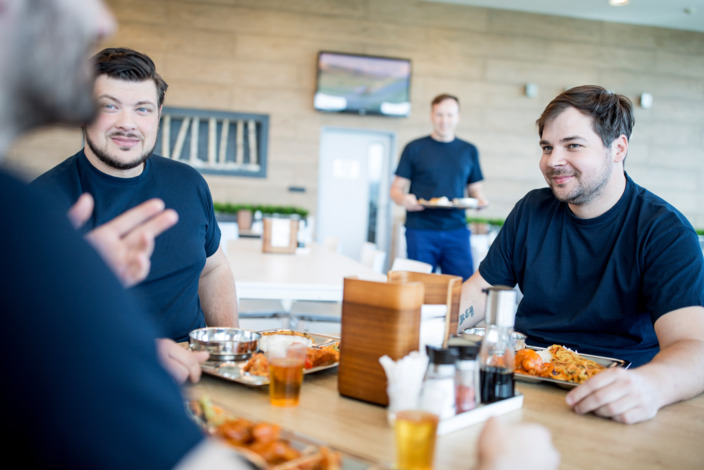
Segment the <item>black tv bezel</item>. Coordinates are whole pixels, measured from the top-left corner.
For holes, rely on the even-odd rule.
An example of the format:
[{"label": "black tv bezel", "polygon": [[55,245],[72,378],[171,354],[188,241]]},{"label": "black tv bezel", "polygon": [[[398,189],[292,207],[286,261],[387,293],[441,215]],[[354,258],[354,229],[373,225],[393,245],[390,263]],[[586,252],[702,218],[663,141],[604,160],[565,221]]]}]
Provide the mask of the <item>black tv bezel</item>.
[{"label": "black tv bezel", "polygon": [[316,60],[316,83],[313,96],[313,109],[319,112],[334,114],[348,114],[364,116],[366,115],[375,116],[380,116],[394,118],[404,118],[409,116],[411,111],[406,114],[388,114],[378,111],[361,109],[357,110],[351,109],[336,110],[320,109],[315,107],[315,95],[319,92],[321,71],[320,63],[322,54],[330,54],[349,57],[362,58],[377,59],[408,62],[409,70],[407,81],[408,102],[410,103],[411,95],[411,81],[413,69],[412,59],[408,58],[358,53],[354,53],[325,50],[320,50],[317,55]]}]

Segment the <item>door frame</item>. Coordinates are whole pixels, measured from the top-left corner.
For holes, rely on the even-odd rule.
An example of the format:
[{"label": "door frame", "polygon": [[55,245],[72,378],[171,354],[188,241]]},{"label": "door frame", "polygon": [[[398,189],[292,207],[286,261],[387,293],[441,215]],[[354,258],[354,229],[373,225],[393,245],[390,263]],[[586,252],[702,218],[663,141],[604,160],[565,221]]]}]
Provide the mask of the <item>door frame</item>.
[{"label": "door frame", "polygon": [[[382,222],[385,234],[381,243],[377,240],[378,249],[384,250],[387,254],[386,264],[392,262],[389,258],[391,255],[393,234],[392,233],[392,215],[393,207],[389,192],[391,183],[393,179],[396,164],[397,146],[396,132],[391,130],[373,129],[327,125],[321,127],[319,142],[318,171],[318,184],[316,198],[316,218],[320,218],[320,193],[322,173],[320,169],[323,156],[323,147],[322,143],[325,132],[329,131],[336,132],[373,135],[379,135],[389,139],[388,160],[387,166],[388,176],[385,182],[382,177],[382,186],[380,189],[380,199],[386,207],[386,216],[384,221]],[[315,239],[321,242],[319,229],[320,225],[318,222],[315,229]]]}]

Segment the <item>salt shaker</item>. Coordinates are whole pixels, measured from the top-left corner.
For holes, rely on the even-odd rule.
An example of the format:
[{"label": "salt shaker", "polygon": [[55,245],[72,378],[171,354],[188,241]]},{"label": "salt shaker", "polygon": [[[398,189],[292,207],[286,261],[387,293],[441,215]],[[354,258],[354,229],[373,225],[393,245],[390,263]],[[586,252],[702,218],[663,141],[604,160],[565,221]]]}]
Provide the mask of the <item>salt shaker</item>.
[{"label": "salt shaker", "polygon": [[455,364],[457,356],[457,352],[453,349],[443,349],[427,345],[426,348],[429,360],[429,365],[424,380],[421,394],[420,407],[424,410],[429,411],[437,415],[442,419],[455,416]]},{"label": "salt shaker", "polygon": [[458,353],[456,364],[455,385],[455,397],[456,413],[459,414],[474,409],[479,401],[479,369],[477,361],[477,357],[479,350],[479,345],[463,345],[455,347]]}]

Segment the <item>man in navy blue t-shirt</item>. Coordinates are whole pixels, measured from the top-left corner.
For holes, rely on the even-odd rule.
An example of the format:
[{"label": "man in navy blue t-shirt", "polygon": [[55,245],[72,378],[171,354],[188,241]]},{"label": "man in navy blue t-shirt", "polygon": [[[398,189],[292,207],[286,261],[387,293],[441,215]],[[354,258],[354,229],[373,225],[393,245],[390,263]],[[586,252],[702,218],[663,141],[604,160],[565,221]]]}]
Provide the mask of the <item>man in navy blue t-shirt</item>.
[{"label": "man in navy blue t-shirt", "polygon": [[660,407],[704,392],[704,260],[696,232],[686,218],[668,203],[635,183],[623,170],[634,120],[632,105],[627,98],[596,86],[584,86],[565,91],[551,102],[538,120],[541,150],[540,168],[549,187],[532,191],[517,203],[477,272],[463,286],[460,310],[460,330],[476,324],[484,317],[485,297],[481,290],[491,285],[518,285],[524,295],[516,312],[515,329],[528,335],[527,343],[543,347],[558,343],[584,353],[624,359],[632,363],[631,371],[620,368],[603,371],[566,395],[567,403],[578,413],[590,412],[622,422],[632,423],[652,418]]},{"label": "man in navy blue t-shirt", "polygon": [[107,48],[93,58],[97,76],[94,91],[98,104],[98,118],[84,127],[85,148],[36,179],[32,185],[55,196],[67,207],[89,194],[94,207],[82,226],[83,231],[89,231],[148,199],[159,198],[178,213],[179,221],[174,227],[156,240],[151,260],[151,268],[147,278],[131,287],[130,291],[160,328],[161,336],[178,342],[187,341],[190,331],[207,326],[236,327],[238,322],[234,279],[227,259],[220,247],[220,234],[209,189],[203,177],[187,164],[152,154],[156,143],[159,121],[167,85],[156,71],[153,61],[146,55],[127,48]]},{"label": "man in navy blue t-shirt", "polygon": [[[0,169],[0,267],[0,288],[6,333],[2,343],[5,382],[0,397],[5,405],[2,422],[4,459],[28,468],[99,469],[248,468],[231,450],[206,437],[185,411],[183,398],[174,379],[162,368],[155,344],[156,327],[136,305],[95,250],[109,250],[111,267],[129,279],[138,279],[149,271],[149,253],[155,237],[175,223],[178,216],[158,200],[151,200],[99,228],[86,240],[70,225],[64,211],[51,199]],[[93,0],[2,0],[0,11],[0,161],[14,138],[29,129],[56,122],[71,124],[89,121],[96,112],[90,89],[93,77],[83,54],[116,27],[113,19],[101,2]]]},{"label": "man in navy blue t-shirt", "polygon": [[456,138],[455,131],[459,121],[459,100],[452,95],[442,94],[433,99],[431,106],[431,120],[433,127],[431,135],[410,142],[403,150],[390,193],[391,198],[406,209],[406,242],[408,258],[432,264],[433,270],[439,266],[442,273],[461,276],[465,281],[473,272],[474,268],[470,245],[470,233],[467,227],[465,209],[444,207],[428,208],[418,203],[421,198],[428,201],[438,198],[445,198],[451,202],[456,198],[472,197],[477,199],[480,207],[488,205],[482,186],[483,175],[479,163],[478,151],[473,144]]}]

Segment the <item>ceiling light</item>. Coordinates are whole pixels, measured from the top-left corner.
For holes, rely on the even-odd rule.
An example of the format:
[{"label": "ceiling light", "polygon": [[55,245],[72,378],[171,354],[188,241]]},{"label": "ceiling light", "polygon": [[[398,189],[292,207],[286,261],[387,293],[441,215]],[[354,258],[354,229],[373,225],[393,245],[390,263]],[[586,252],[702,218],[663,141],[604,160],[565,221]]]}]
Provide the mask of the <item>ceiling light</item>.
[{"label": "ceiling light", "polygon": [[629,0],[609,0],[609,4],[612,6],[624,6],[629,4]]}]

